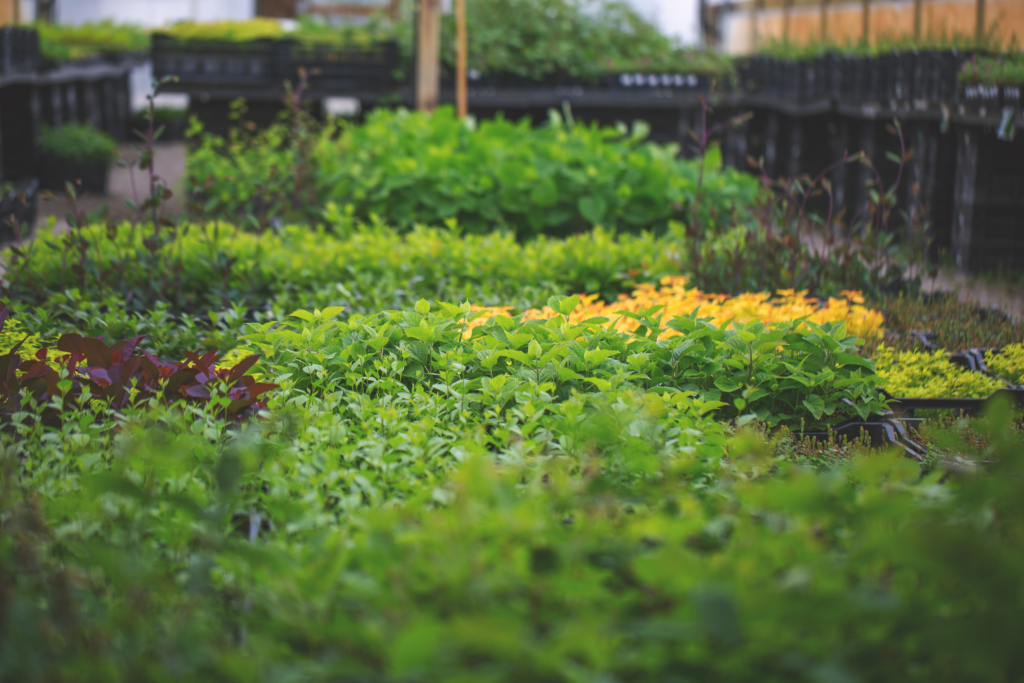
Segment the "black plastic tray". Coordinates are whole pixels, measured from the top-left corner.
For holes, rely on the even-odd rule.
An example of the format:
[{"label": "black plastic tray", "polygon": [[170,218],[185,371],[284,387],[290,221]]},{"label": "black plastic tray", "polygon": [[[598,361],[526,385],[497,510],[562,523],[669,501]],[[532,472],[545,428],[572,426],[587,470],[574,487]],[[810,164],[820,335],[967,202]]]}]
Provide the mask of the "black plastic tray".
[{"label": "black plastic tray", "polygon": [[155,33],[152,37],[152,54],[154,75],[158,79],[170,76],[177,76],[181,85],[211,85],[262,86],[276,85],[281,76],[278,64],[278,41],[264,39],[240,43],[221,41],[182,41],[165,34]]},{"label": "black plastic tray", "polygon": [[278,78],[297,82],[299,69],[305,67],[311,88],[346,90],[367,90],[393,88],[396,84],[393,74],[399,63],[399,47],[397,41],[380,41],[364,47],[321,45],[308,45],[295,41],[278,41]]},{"label": "black plastic tray", "polygon": [[880,448],[890,445],[901,448],[907,456],[919,460],[923,459],[926,453],[926,449],[911,439],[903,423],[894,417],[886,416],[881,416],[862,421],[851,420],[838,425],[827,431],[819,431],[811,430],[793,433],[795,436],[823,441],[836,437],[845,438],[850,442],[857,440],[863,433],[868,434],[872,448]]}]

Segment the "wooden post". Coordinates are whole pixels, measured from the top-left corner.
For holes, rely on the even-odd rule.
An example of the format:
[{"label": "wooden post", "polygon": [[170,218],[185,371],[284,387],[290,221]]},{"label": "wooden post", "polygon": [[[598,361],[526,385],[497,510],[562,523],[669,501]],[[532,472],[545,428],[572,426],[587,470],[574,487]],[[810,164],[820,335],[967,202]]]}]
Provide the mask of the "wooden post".
[{"label": "wooden post", "polygon": [[922,20],[922,8],[923,0],[914,0],[914,33],[915,41],[919,41],[921,36]]},{"label": "wooden post", "polygon": [[820,30],[821,34],[820,38],[823,43],[827,42],[828,36],[828,18],[829,0],[820,0]]},{"label": "wooden post", "polygon": [[783,17],[782,38],[783,44],[788,44],[789,40],[790,17],[792,0],[783,0]]},{"label": "wooden post", "polygon": [[763,8],[764,0],[753,0],[751,7],[750,24],[751,22],[751,51],[752,53],[756,52],[758,46],[759,40],[758,23],[761,9]]},{"label": "wooden post", "polygon": [[869,44],[870,30],[870,21],[869,0],[861,0],[862,4],[862,39],[865,44]]},{"label": "wooden post", "polygon": [[468,55],[468,43],[465,0],[456,0],[455,5],[457,36],[456,98],[458,116],[464,119],[468,114],[468,96],[467,77]]},{"label": "wooden post", "polygon": [[979,47],[986,32],[985,21],[985,0],[976,0],[976,41]]},{"label": "wooden post", "polygon": [[440,0],[420,0],[418,22],[416,74],[416,101],[417,109],[423,111],[432,111],[437,107],[439,99],[440,77]]}]

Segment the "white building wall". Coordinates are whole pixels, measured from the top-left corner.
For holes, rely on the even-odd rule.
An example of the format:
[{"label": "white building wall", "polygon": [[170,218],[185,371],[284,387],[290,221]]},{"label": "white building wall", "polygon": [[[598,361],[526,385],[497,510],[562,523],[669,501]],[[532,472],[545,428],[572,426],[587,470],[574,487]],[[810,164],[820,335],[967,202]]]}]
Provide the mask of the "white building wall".
[{"label": "white building wall", "polygon": [[255,0],[57,0],[55,7],[55,18],[58,23],[75,24],[108,19],[121,23],[127,23],[150,27],[157,27],[182,20],[206,21],[247,19],[255,16]]},{"label": "white building wall", "polygon": [[645,16],[654,22],[665,34],[677,37],[685,45],[698,45],[700,41],[699,0],[630,0],[633,5]]}]

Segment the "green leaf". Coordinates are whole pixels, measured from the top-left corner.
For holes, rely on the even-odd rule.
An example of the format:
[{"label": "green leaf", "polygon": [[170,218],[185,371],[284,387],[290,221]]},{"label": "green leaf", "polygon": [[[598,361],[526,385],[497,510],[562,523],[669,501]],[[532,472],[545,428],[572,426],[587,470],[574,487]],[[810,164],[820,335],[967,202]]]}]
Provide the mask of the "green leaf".
[{"label": "green leaf", "polygon": [[337,306],[324,308],[321,313],[322,319],[329,320],[335,317],[344,311],[346,307]]},{"label": "green leaf", "polygon": [[818,395],[813,395],[802,401],[802,403],[816,420],[820,420],[825,410],[825,403],[823,398]]},{"label": "green leaf", "polygon": [[296,310],[290,314],[289,313],[290,317],[296,317],[308,322],[314,321],[315,317],[312,313],[304,310]]},{"label": "green leaf", "polygon": [[411,327],[404,330],[406,335],[412,338],[431,345],[436,339],[435,333],[432,328],[419,326],[421,327]]},{"label": "green leaf", "polygon": [[607,203],[605,199],[599,196],[591,195],[592,196],[583,197],[578,200],[577,206],[581,215],[585,220],[594,225],[601,224],[605,219],[605,215],[607,211]]},{"label": "green leaf", "polygon": [[581,300],[580,296],[576,295],[563,298],[556,310],[566,316],[570,315],[579,304]]}]

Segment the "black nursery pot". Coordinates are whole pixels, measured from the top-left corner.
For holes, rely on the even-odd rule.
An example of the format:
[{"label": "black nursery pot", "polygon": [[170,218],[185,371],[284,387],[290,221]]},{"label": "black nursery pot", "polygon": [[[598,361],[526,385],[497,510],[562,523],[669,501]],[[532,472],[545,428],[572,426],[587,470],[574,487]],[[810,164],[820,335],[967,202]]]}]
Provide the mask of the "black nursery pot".
[{"label": "black nursery pot", "polygon": [[961,85],[959,89],[958,102],[966,113],[979,116],[989,116],[994,115],[998,112],[1000,101],[1000,87],[995,85],[973,84]]},{"label": "black nursery pot", "polygon": [[44,155],[41,167],[40,180],[41,188],[58,192],[64,190],[68,182],[75,184],[78,192],[85,191],[95,194],[105,194],[107,189],[108,164],[103,162],[83,164],[49,155]]},{"label": "black nursery pot", "polygon": [[1000,88],[1001,107],[1010,107],[1020,112],[1024,103],[1024,99],[1021,98],[1024,93],[1024,86],[1020,85],[1002,85]]}]

